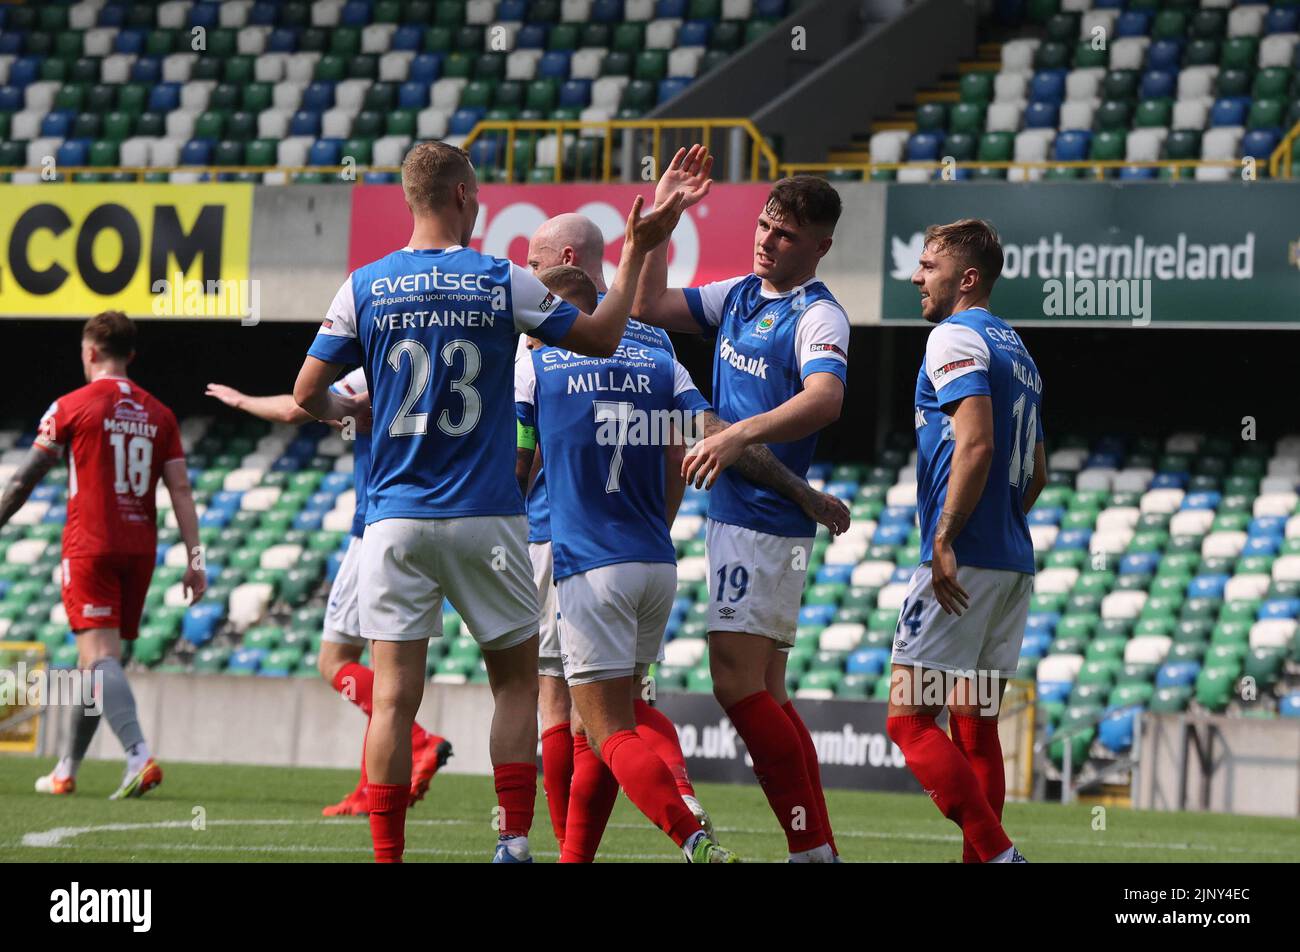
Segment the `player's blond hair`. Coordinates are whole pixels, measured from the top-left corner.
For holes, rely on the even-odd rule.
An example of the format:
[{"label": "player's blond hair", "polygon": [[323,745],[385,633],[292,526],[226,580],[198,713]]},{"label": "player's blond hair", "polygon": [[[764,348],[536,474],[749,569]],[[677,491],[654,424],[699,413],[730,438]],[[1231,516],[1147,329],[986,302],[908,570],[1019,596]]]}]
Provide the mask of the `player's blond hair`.
[{"label": "player's blond hair", "polygon": [[466,150],[436,141],[417,143],[407,154],[402,165],[402,184],[407,204],[413,214],[431,214],[450,204],[458,184],[473,182],[474,171]]},{"label": "player's blond hair", "polygon": [[924,233],[924,244],[933,252],[947,253],[955,259],[963,269],[974,267],[979,273],[983,289],[989,292],[1000,275],[1003,265],[1003,252],[998,233],[991,223],[982,219],[966,218],[943,225],[930,225]]},{"label": "player's blond hair", "polygon": [[538,273],[539,280],[550,290],[554,292],[567,302],[589,314],[595,310],[597,304],[598,290],[589,275],[577,266],[561,265],[545,269]]},{"label": "player's blond hair", "polygon": [[135,324],[123,312],[111,310],[102,312],[88,319],[83,327],[82,339],[91,343],[106,355],[118,359],[129,358],[134,352],[137,333]]}]

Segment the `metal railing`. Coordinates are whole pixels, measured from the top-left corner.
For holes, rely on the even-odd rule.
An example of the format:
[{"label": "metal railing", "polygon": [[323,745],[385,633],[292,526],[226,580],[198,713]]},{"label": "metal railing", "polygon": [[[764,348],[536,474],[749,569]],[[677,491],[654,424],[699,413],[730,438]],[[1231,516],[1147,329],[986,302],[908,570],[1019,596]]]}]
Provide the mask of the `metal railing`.
[{"label": "metal railing", "polygon": [[1291,178],[1294,174],[1294,149],[1296,141],[1300,138],[1300,122],[1297,122],[1282,139],[1272,154],[1269,160],[1269,173],[1271,178]]},{"label": "metal railing", "polygon": [[782,174],[841,172],[859,172],[865,181],[878,172],[896,172],[901,169],[923,169],[928,171],[957,170],[1008,170],[1017,169],[1025,171],[1076,170],[1086,173],[1081,178],[1107,179],[1107,171],[1128,168],[1170,169],[1175,179],[1182,179],[1186,170],[1194,174],[1196,168],[1222,168],[1239,170],[1243,167],[1240,159],[1222,160],[1179,160],[1164,159],[1148,161],[1104,160],[1061,161],[965,161],[944,162],[784,163],[780,166]]}]

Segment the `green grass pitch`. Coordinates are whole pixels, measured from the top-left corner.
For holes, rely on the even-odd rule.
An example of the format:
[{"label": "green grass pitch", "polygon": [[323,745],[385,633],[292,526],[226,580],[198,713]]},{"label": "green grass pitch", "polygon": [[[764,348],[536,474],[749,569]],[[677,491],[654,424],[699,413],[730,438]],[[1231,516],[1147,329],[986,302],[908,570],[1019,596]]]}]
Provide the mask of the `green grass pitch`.
[{"label": "green grass pitch", "polygon": [[[77,794],[61,799],[33,792],[33,781],[53,763],[24,756],[0,756],[0,862],[349,862],[367,862],[372,857],[365,818],[322,819],[320,808],[341,798],[355,784],[355,773],[343,770],[165,763],[165,784],[137,801],[108,802],[123,769],[118,762],[88,762],[82,769]],[[1293,861],[1300,852],[1300,821],[1205,814],[1139,812],[1106,807],[1102,831],[1093,807],[1011,802],[1004,815],[1009,833],[1032,862]],[[956,862],[962,852],[958,833],[925,796],[830,790],[828,804],[842,857],[848,862]],[[435,778],[426,799],[408,814],[407,861],[485,862],[495,842],[490,815],[495,802],[491,777],[442,775]],[[783,861],[783,840],[758,787],[701,784],[697,793],[712,814],[721,839],[748,861]],[[621,796],[599,853],[599,861],[682,862],[681,853]],[[540,785],[532,843],[538,862],[554,862],[556,850]]]}]

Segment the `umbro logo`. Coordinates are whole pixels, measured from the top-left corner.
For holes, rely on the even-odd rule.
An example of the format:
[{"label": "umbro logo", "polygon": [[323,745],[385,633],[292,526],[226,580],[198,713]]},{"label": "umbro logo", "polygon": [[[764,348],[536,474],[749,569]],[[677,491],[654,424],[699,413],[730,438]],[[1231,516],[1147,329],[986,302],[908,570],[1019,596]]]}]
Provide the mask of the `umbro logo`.
[{"label": "umbro logo", "polygon": [[902,649],[907,646],[907,642],[900,640],[901,641],[896,641],[894,645],[895,649]]},{"label": "umbro logo", "polygon": [[729,618],[736,614],[736,610],[728,606],[724,606],[718,610],[718,614],[726,618]]}]

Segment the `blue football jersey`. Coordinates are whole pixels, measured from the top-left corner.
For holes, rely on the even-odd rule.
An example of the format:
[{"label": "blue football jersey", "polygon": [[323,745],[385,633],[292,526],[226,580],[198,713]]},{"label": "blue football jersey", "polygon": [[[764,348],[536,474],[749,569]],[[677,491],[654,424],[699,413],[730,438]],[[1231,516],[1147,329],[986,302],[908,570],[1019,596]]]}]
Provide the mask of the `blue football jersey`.
[{"label": "blue football jersey", "polygon": [[[529,489],[526,502],[529,525],[528,542],[536,544],[551,542],[550,512],[545,483],[545,460],[544,454],[533,485]],[[644,324],[634,319],[629,319],[625,337],[648,346],[662,348],[675,358],[675,351],[667,332],[659,328]],[[526,347],[521,336],[519,347],[520,352],[526,352]],[[604,297],[603,292],[598,295],[598,301]]]},{"label": "blue football jersey", "polygon": [[695,415],[709,407],[682,366],[662,346],[646,343],[652,335],[636,327],[624,338],[611,359],[588,358],[554,346],[521,353],[516,364],[516,410],[522,423],[536,427],[548,479],[555,580],[602,566],[627,562],[676,562],[675,550],[666,520],[664,450],[674,426],[680,434]]},{"label": "blue football jersey", "polygon": [[[713,379],[713,399],[720,418],[732,423],[775,409],[799,393],[809,374],[830,372],[846,384],[849,325],[845,312],[824,284],[816,279],[784,293],[766,292],[759,277],[752,274],[683,290],[689,308],[706,335],[717,334]],[[815,533],[815,522],[804,515],[797,505],[769,488],[753,483],[729,468],[722,473],[710,493],[709,519],[783,537],[812,537]],[[818,441],[815,433],[796,441],[768,446],[792,472],[805,477]]]},{"label": "blue football jersey", "polygon": [[917,504],[922,537],[921,561],[932,561],[935,529],[946,498],[954,446],[951,420],[941,409],[967,396],[987,395],[991,398],[994,427],[993,459],[984,491],[952,547],[958,564],[1034,574],[1035,568],[1033,545],[1023,507],[1023,496],[1033,474],[1036,443],[1044,440],[1041,401],[1043,383],[1034,362],[1015,329],[983,308],[972,308],[949,317],[931,330],[916,385],[915,422],[917,441]]},{"label": "blue football jersey", "polygon": [[[364,534],[366,507],[367,480],[370,461],[370,433],[356,433],[353,441],[355,510],[350,533],[358,538]],[[369,392],[363,368],[357,368],[335,382],[331,389],[343,396],[358,396]]]},{"label": "blue football jersey", "polygon": [[523,514],[523,499],[514,475],[514,416],[511,397],[516,334],[522,330],[552,344],[564,338],[579,312],[546,289],[531,273],[504,260],[458,246],[442,250],[400,250],[355,271],[339,290],[308,354],[332,363],[361,363],[370,384],[373,419],[366,524],[389,518],[438,518]]}]

